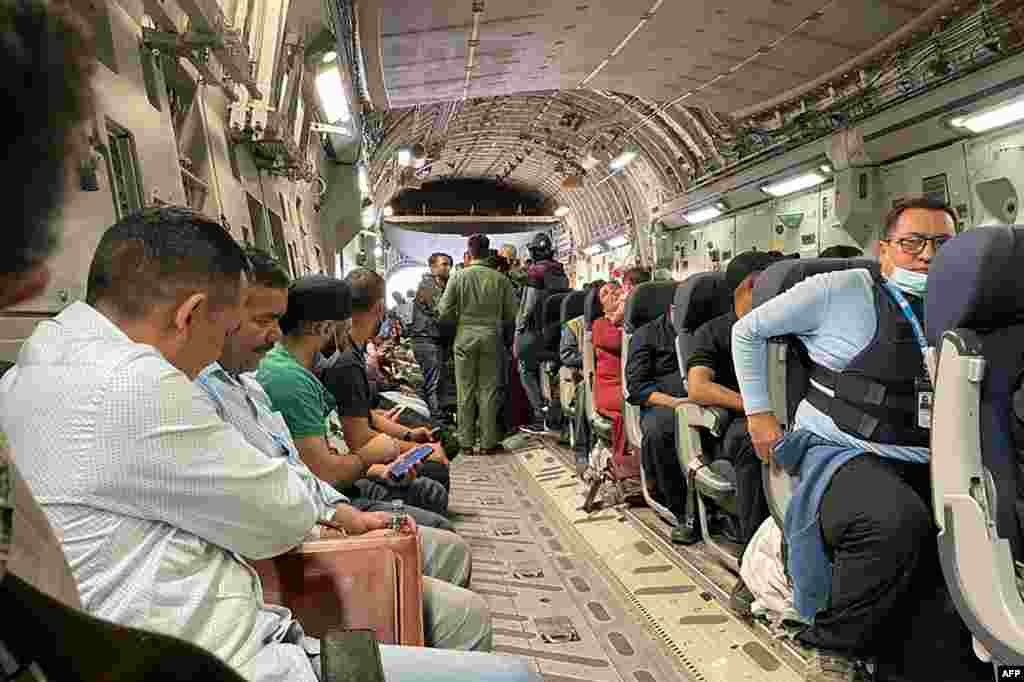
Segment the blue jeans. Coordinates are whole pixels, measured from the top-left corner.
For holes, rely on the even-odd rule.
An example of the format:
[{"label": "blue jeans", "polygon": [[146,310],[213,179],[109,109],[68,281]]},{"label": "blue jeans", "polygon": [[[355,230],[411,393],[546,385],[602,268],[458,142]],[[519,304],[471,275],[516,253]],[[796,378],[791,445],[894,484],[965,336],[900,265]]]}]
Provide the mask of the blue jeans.
[{"label": "blue jeans", "polygon": [[[541,682],[542,678],[526,658],[475,652],[446,650],[406,646],[380,645],[382,664],[387,682]],[[320,659],[319,655],[310,658],[317,677],[322,679]]]},{"label": "blue jeans", "polygon": [[[361,511],[375,512],[380,511],[391,512],[393,499],[404,499],[401,495],[388,495],[389,488],[383,485],[373,489],[359,487],[357,482],[357,487],[360,492],[360,496],[350,500],[351,505]],[[418,507],[406,501],[403,512],[413,518],[419,526],[436,528],[449,531],[454,531],[454,527],[446,517],[436,512]],[[443,486],[435,481],[425,479],[435,486],[443,490]]]},{"label": "blue jeans", "polygon": [[427,340],[415,339],[412,345],[414,356],[423,373],[424,380],[418,392],[421,399],[427,404],[432,419],[435,425],[441,424],[444,420],[444,413],[442,407],[442,400],[448,376],[447,355],[441,345]]}]

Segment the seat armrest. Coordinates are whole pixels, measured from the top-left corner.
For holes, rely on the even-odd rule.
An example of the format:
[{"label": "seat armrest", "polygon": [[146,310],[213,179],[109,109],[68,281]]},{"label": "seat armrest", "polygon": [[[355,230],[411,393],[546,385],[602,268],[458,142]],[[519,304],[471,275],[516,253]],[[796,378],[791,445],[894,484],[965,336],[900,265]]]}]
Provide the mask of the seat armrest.
[{"label": "seat armrest", "polygon": [[417,533],[382,530],[353,537],[306,542],[287,553],[273,559],[252,562],[262,581],[265,601],[290,608],[310,636],[319,637],[336,628],[372,628],[381,643],[423,646],[422,563]]},{"label": "seat armrest", "polygon": [[723,436],[732,420],[732,413],[726,408],[702,406],[689,401],[677,408],[684,410],[690,427],[701,427],[709,430],[714,436],[719,437]]}]

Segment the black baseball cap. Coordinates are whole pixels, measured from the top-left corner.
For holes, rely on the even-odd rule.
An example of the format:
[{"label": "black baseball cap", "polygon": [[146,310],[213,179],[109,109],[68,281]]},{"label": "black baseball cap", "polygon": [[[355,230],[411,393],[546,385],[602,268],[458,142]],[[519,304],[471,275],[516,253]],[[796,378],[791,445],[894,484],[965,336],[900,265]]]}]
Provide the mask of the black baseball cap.
[{"label": "black baseball cap", "polygon": [[753,273],[763,271],[776,262],[788,259],[784,255],[774,252],[747,251],[739,254],[730,261],[725,274],[725,282],[729,292],[734,292],[745,279]]},{"label": "black baseball cap", "polygon": [[310,274],[295,280],[289,290],[287,311],[280,323],[282,330],[286,333],[295,328],[303,321],[341,320],[350,319],[352,312],[352,299],[350,287],[343,280],[320,274]]}]

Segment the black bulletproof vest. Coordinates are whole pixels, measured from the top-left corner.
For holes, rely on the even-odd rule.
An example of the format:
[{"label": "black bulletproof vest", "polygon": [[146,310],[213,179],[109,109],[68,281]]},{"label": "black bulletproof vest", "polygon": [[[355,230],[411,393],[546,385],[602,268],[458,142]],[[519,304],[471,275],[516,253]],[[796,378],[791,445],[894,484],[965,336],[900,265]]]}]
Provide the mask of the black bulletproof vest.
[{"label": "black bulletproof vest", "polygon": [[874,296],[878,325],[874,339],[843,371],[837,372],[811,362],[811,380],[833,390],[834,398],[819,390],[811,382],[807,396],[809,402],[830,417],[843,431],[861,439],[884,444],[928,447],[930,431],[918,427],[918,413],[916,380],[925,376],[922,352],[910,323],[882,284],[882,279],[875,277]]}]

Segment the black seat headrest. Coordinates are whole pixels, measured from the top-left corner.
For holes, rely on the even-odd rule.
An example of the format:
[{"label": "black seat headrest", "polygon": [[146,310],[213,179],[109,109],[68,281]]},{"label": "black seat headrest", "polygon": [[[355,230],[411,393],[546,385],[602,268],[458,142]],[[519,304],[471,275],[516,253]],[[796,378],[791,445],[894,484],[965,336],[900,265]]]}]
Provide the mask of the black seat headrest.
[{"label": "black seat headrest", "polygon": [[562,300],[560,319],[563,324],[584,314],[584,305],[586,297],[586,292],[582,291],[571,291]]},{"label": "black seat headrest", "polygon": [[631,334],[644,325],[669,312],[679,283],[674,281],[654,281],[644,283],[636,287],[630,294],[626,302],[623,317],[623,328],[625,333]]},{"label": "black seat headrest", "polygon": [[598,288],[592,288],[586,294],[584,306],[584,320],[586,329],[591,329],[594,321],[604,315],[603,307],[600,301]]},{"label": "black seat headrest", "polygon": [[732,304],[731,292],[727,292],[723,273],[707,272],[692,275],[682,282],[676,290],[672,310],[672,320],[677,334],[692,333],[704,323],[727,312]]},{"label": "black seat headrest", "polygon": [[557,325],[561,324],[561,310],[562,302],[568,292],[557,292],[549,295],[544,301],[543,318],[543,326]]},{"label": "black seat headrest", "polygon": [[992,329],[1012,326],[1024,320],[1024,279],[1018,269],[1024,264],[1024,226],[994,226],[977,228],[963,233],[942,247],[931,263],[925,309],[926,333],[930,344],[937,346],[944,332],[955,328]]},{"label": "black seat headrest", "polygon": [[768,268],[757,278],[753,295],[753,306],[757,307],[785,291],[806,278],[823,273],[858,268],[867,269],[874,274],[879,273],[879,265],[877,261],[865,258],[841,259],[830,259],[813,258],[809,259],[779,261]]}]

